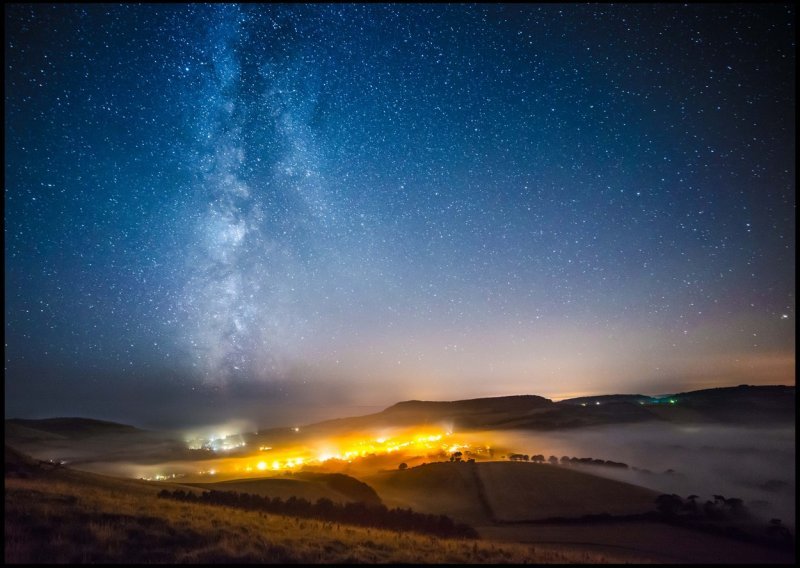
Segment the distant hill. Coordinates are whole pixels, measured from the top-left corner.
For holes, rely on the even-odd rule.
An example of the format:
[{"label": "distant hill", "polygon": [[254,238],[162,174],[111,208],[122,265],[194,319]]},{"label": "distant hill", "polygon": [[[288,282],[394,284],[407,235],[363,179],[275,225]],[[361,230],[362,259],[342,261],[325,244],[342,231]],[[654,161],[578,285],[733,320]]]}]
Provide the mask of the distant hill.
[{"label": "distant hill", "polygon": [[503,429],[555,430],[602,425],[654,421],[689,423],[701,422],[740,423],[748,425],[790,423],[795,420],[795,387],[791,386],[743,386],[704,390],[654,397],[638,394],[621,394],[574,398],[556,402],[539,396],[525,395],[449,401],[427,401],[411,400],[398,403],[378,413],[356,417],[338,419],[312,424],[302,428],[309,435],[322,432],[340,432],[393,427],[435,425],[450,425],[458,430]]},{"label": "distant hill", "polygon": [[655,399],[654,397],[638,394],[615,394],[613,395],[604,395],[580,397],[561,400],[556,404],[587,405],[592,404],[596,405],[597,402],[604,403],[618,403],[622,402],[629,403],[649,402]]},{"label": "distant hill", "polygon": [[742,385],[735,387],[716,388],[678,393],[667,397],[676,403],[651,405],[647,408],[661,418],[674,421],[687,421],[680,416],[681,411],[702,417],[705,421],[754,425],[794,422],[796,409],[796,390],[794,386],[759,386]]},{"label": "distant hill", "polygon": [[[737,387],[709,389],[657,396],[621,394],[574,398],[556,402],[536,395],[523,395],[447,401],[430,401],[412,400],[397,403],[380,412],[368,415],[330,420],[304,426],[300,432],[285,427],[261,431],[255,439],[268,439],[277,443],[296,442],[322,435],[333,435],[391,428],[431,426],[461,430],[559,430],[604,425],[659,421],[679,423],[712,423],[752,425],[794,424],[795,418],[795,386],[755,386],[741,385]],[[39,420],[11,419],[5,420],[5,441],[38,457],[71,457],[97,455],[106,459],[130,459],[133,452],[150,462],[160,459],[197,459],[185,447],[184,442],[168,434],[143,430],[129,425],[86,418],[49,418]],[[87,441],[98,442],[89,454]]]},{"label": "distant hill", "polygon": [[72,464],[95,461],[107,462],[136,460],[140,463],[153,463],[170,459],[178,459],[191,457],[183,441],[168,433],[145,430],[119,423],[83,418],[63,418],[33,419],[6,419],[4,436],[6,444],[23,450],[35,458],[46,460],[66,461]]},{"label": "distant hill", "polygon": [[42,432],[64,438],[80,438],[100,435],[141,433],[146,432],[133,426],[113,422],[77,417],[66,417],[62,418],[32,419],[6,419],[6,429],[17,427],[25,430],[18,430],[31,435],[31,431]]},{"label": "distant hill", "polygon": [[504,421],[511,416],[526,416],[553,408],[554,404],[551,400],[535,395],[510,396],[450,401],[427,401],[411,400],[398,403],[378,413],[364,416],[330,420],[306,426],[305,431],[341,431],[391,426],[397,427],[451,424],[459,429],[484,428]]}]

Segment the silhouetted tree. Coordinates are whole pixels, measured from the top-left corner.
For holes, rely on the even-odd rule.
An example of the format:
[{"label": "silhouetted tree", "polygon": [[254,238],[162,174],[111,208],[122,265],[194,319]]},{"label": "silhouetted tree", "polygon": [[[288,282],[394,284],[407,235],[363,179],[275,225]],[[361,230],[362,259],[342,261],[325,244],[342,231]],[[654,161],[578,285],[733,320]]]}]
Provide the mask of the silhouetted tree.
[{"label": "silhouetted tree", "polygon": [[404,462],[399,465],[399,470],[406,470],[408,467],[407,463]]},{"label": "silhouetted tree", "polygon": [[676,515],[680,511],[683,506],[683,501],[677,494],[662,494],[657,497],[655,501],[658,511],[662,513],[663,515],[671,517]]},{"label": "silhouetted tree", "polygon": [[538,463],[542,463],[546,460],[545,459],[544,455],[540,454],[536,454],[538,455],[534,455],[530,458],[532,462]]},{"label": "silhouetted tree", "polygon": [[745,518],[749,516],[749,512],[745,506],[743,500],[738,498],[729,498],[725,500],[725,506],[729,511],[730,515],[735,518]]},{"label": "silhouetted tree", "polygon": [[772,518],[769,522],[766,528],[767,535],[773,538],[790,542],[791,540],[791,534],[787,528],[782,525],[782,521],[777,518]]},{"label": "silhouetted tree", "polygon": [[703,507],[703,512],[705,516],[709,519],[713,520],[717,520],[721,519],[723,515],[720,509],[716,505],[713,501],[707,500]]},{"label": "silhouetted tree", "polygon": [[559,461],[557,456],[553,455],[551,455],[548,460],[550,464],[556,465],[558,462]]},{"label": "silhouetted tree", "polygon": [[560,462],[563,464],[568,464],[570,461],[570,457],[565,455],[560,458]]}]

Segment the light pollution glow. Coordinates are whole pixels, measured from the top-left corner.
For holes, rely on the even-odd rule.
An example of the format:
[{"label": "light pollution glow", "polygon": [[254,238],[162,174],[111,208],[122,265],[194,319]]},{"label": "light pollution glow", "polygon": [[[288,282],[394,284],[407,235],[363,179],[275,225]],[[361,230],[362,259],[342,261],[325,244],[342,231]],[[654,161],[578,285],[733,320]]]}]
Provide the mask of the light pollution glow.
[{"label": "light pollution glow", "polygon": [[[395,468],[400,461],[448,456],[459,451],[464,452],[465,457],[487,457],[494,447],[485,443],[485,436],[478,434],[457,434],[443,429],[416,428],[393,431],[391,435],[369,436],[365,434],[355,434],[315,440],[297,444],[287,444],[282,447],[261,445],[256,452],[251,451],[245,456],[241,456],[245,444],[225,444],[218,446],[218,451],[238,454],[200,462],[200,468],[190,473],[185,464],[174,463],[160,465],[157,473],[141,474],[137,476],[149,480],[167,480],[177,476],[183,478],[195,475],[232,478],[270,472],[296,471],[307,466],[320,466],[332,461],[351,463],[364,458],[397,458],[391,462]],[[240,435],[234,434],[230,438],[240,439]],[[202,445],[208,449],[207,441]]]}]

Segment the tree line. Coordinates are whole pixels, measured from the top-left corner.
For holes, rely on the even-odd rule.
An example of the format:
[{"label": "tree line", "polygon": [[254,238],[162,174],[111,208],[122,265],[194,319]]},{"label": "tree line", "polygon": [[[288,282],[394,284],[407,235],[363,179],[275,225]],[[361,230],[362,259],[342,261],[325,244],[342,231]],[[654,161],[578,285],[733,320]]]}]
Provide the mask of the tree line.
[{"label": "tree line", "polygon": [[245,493],[225,491],[206,491],[199,494],[189,491],[178,490],[172,491],[164,489],[158,493],[158,498],[168,498],[187,502],[235,507],[240,509],[313,519],[321,521],[355,525],[387,530],[406,531],[447,538],[479,539],[477,531],[472,527],[463,523],[457,523],[447,516],[419,513],[406,509],[395,508],[389,509],[383,505],[368,505],[362,502],[351,502],[340,504],[326,498],[320,498],[314,504],[303,498],[291,496],[285,501],[278,497],[273,498]]},{"label": "tree line", "polygon": [[675,524],[683,524],[709,532],[721,534],[742,540],[774,544],[794,546],[794,540],[792,534],[782,523],[780,519],[774,518],[764,527],[759,527],[756,519],[740,498],[726,498],[721,495],[713,495],[713,501],[707,500],[702,506],[697,503],[698,495],[689,495],[685,500],[676,494],[661,494],[655,500],[657,511],[662,520]]},{"label": "tree line", "polygon": [[605,460],[588,457],[581,458],[575,457],[563,456],[559,459],[556,455],[552,455],[547,459],[543,454],[531,455],[515,453],[509,455],[509,460],[514,461],[529,461],[535,463],[545,463],[546,461],[553,465],[561,464],[564,465],[576,464],[589,465],[601,465],[626,469],[629,467],[626,463],[609,460]]}]

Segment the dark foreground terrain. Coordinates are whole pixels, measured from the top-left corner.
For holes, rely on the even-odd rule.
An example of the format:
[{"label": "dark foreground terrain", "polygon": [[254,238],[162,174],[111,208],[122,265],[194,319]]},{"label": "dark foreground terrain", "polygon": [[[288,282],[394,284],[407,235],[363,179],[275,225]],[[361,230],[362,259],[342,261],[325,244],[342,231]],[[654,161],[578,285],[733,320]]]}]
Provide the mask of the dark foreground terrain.
[{"label": "dark foreground terrain", "polygon": [[4,559],[6,563],[131,563],[146,562],[169,563],[471,563],[600,563],[630,561],[646,562],[654,558],[625,551],[609,553],[575,549],[568,545],[530,545],[483,540],[443,539],[402,531],[388,531],[212,505],[158,498],[159,491],[179,485],[117,479],[41,463],[6,448],[5,509],[5,544]]},{"label": "dark foreground terrain", "polygon": [[[440,464],[384,475],[377,486],[394,500],[413,493],[418,501],[442,484],[463,477],[463,500],[479,499],[472,518],[480,538],[440,538],[404,530],[383,530],[321,519],[270,513],[197,500],[162,498],[171,491],[204,493],[202,488],[172,484],[120,479],[79,471],[32,459],[6,446],[5,509],[5,563],[197,562],[244,563],[269,562],[346,563],[575,563],[650,562],[794,563],[794,553],[655,522],[576,524],[512,521],[497,518],[521,519],[525,510],[519,505],[509,506],[496,496],[502,484],[525,489],[540,502],[554,504],[546,486],[555,469],[531,464],[485,463],[492,471],[468,473],[475,464]],[[636,499],[646,497],[647,490],[621,484],[614,489]],[[605,485],[609,481],[580,475],[567,480],[571,486],[586,481]],[[459,507],[442,502],[437,507],[460,512]],[[232,485],[220,482],[218,491]],[[452,491],[445,499],[459,499]],[[414,475],[398,481],[399,474]],[[546,485],[536,490],[537,479]]]}]

